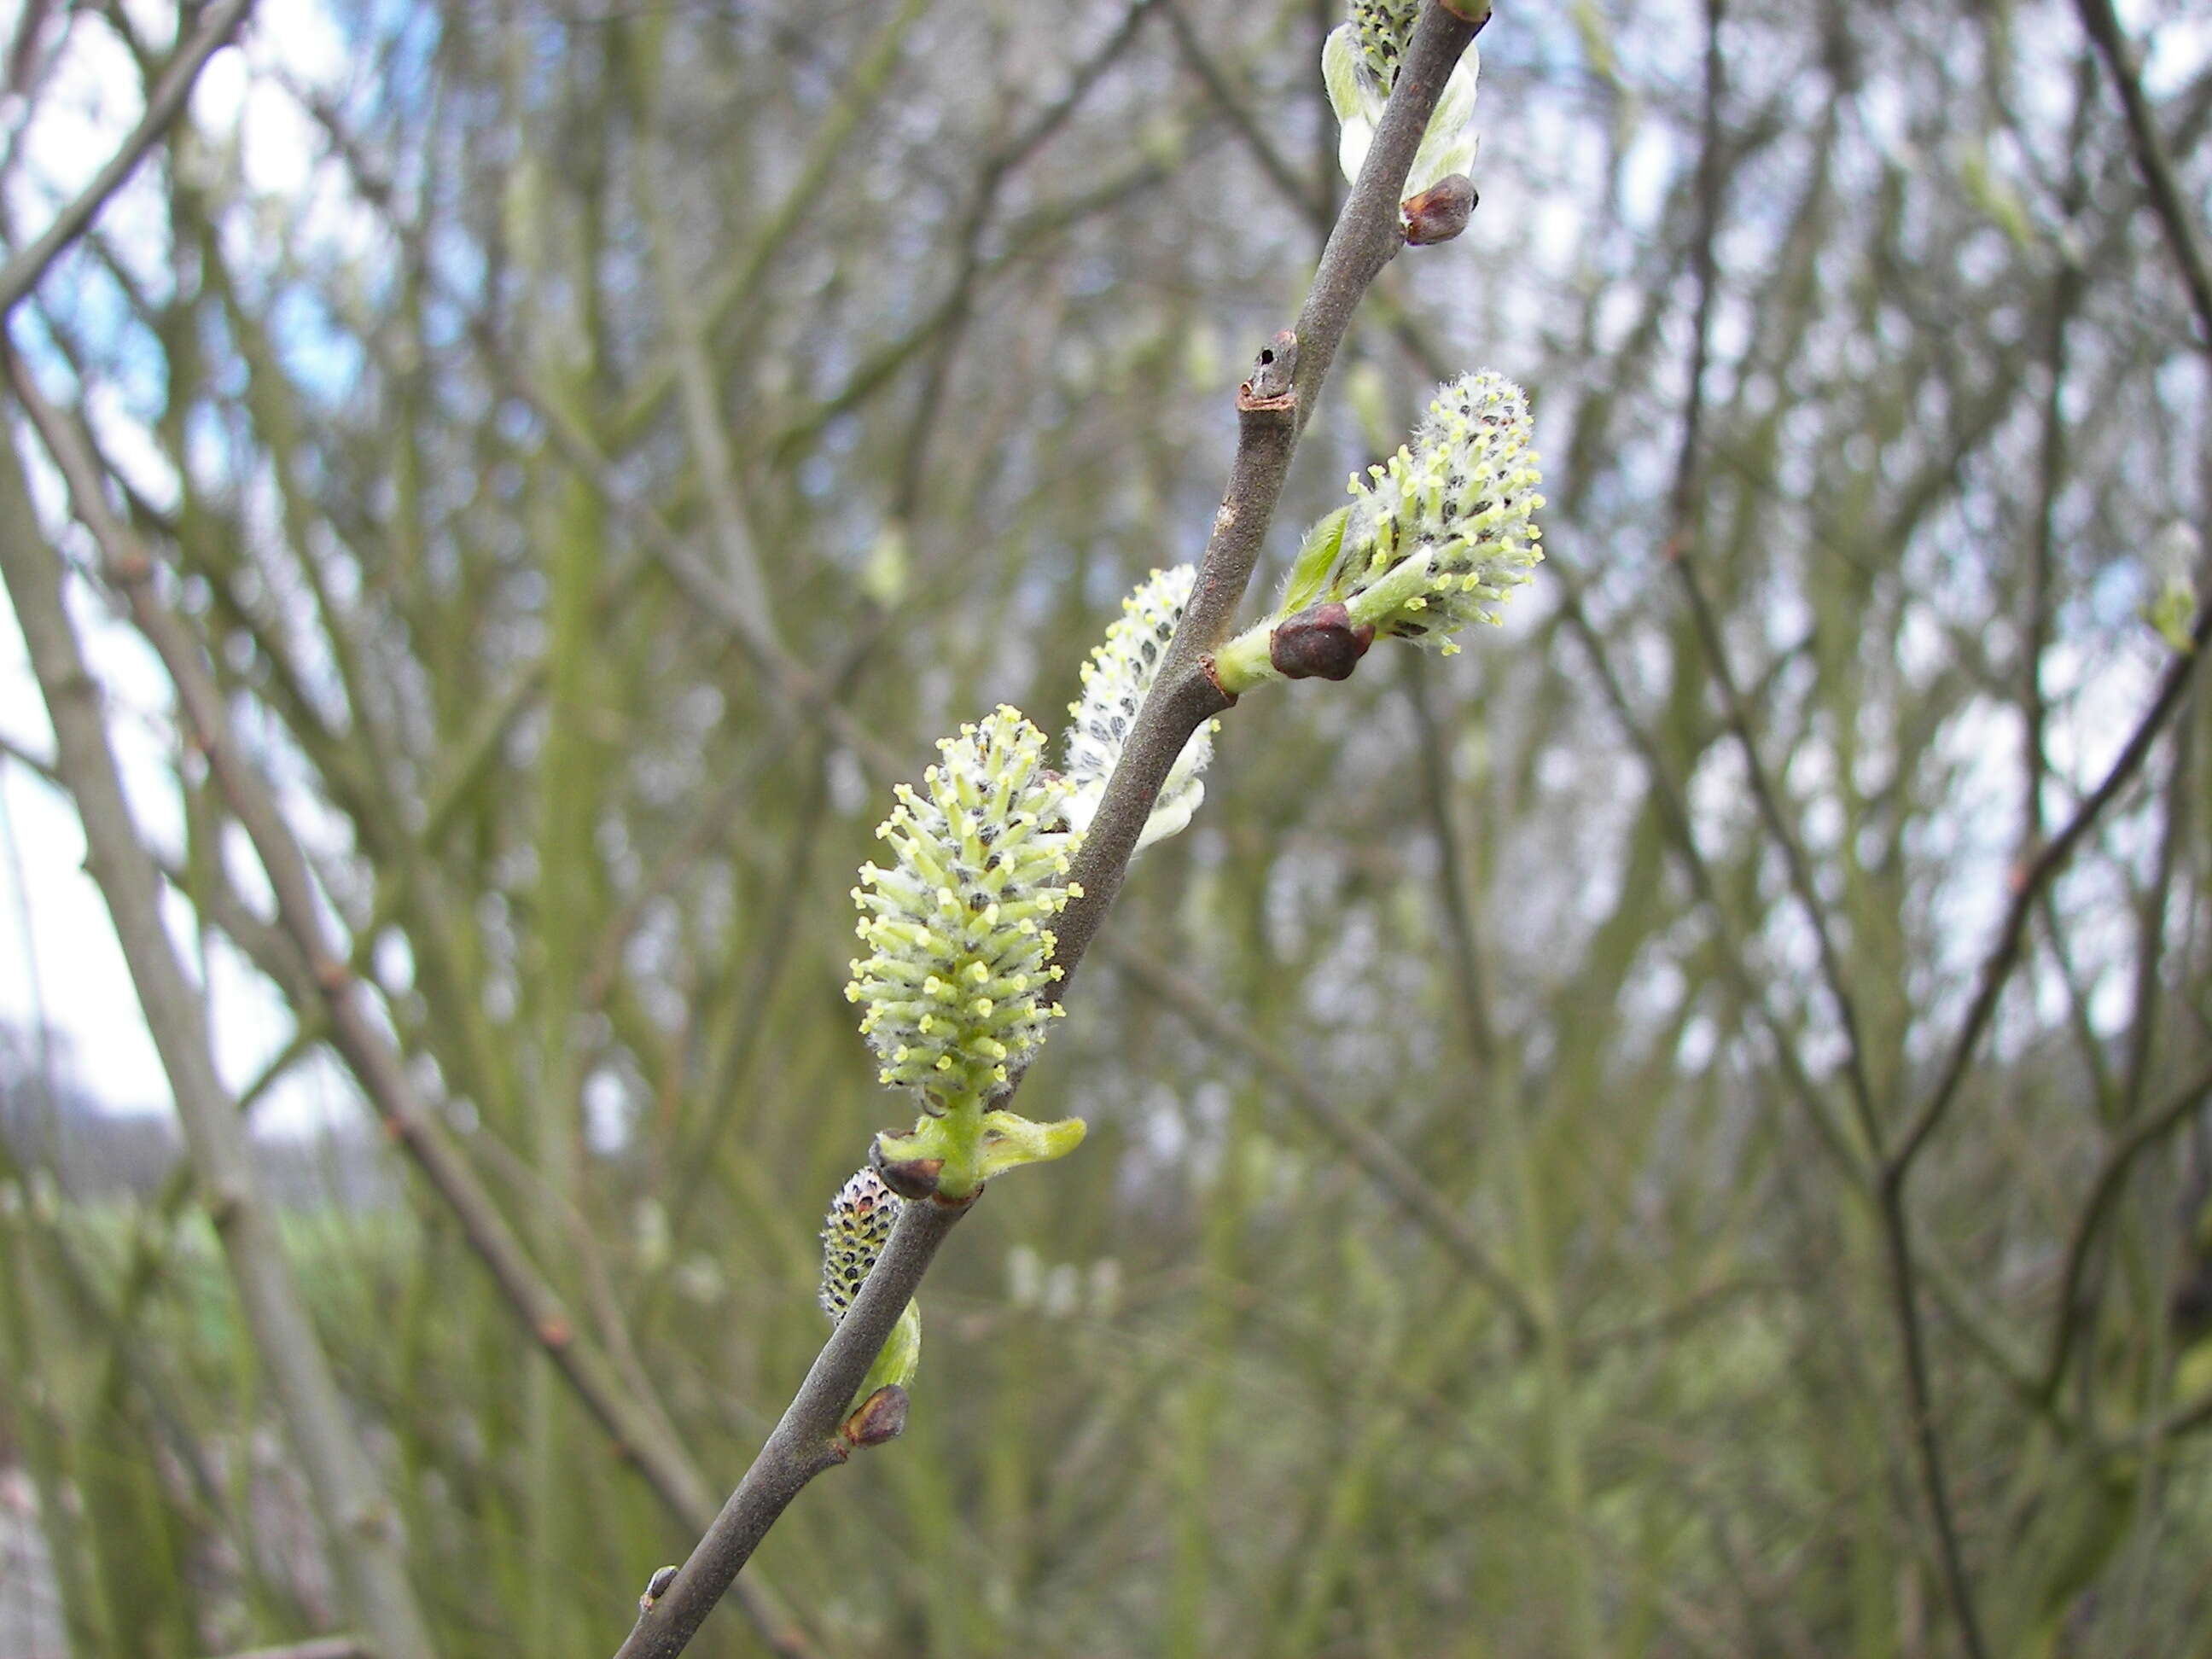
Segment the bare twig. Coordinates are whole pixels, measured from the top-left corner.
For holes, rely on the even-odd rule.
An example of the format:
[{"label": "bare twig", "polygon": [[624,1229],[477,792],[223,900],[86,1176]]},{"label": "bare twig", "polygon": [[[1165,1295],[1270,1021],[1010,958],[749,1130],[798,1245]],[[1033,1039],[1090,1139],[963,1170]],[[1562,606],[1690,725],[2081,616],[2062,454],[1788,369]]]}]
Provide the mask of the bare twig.
[{"label": "bare twig", "polygon": [[266,1369],[348,1597],[389,1659],[426,1658],[434,1650],[409,1578],[396,1517],[362,1449],[289,1264],[246,1142],[243,1118],[220,1079],[206,1038],[205,1010],[164,927],[161,874],[137,829],[105,727],[100,690],[87,665],[62,599],[63,560],[37,540],[37,520],[12,447],[0,461],[0,566],[54,730],[58,763],[84,829],[90,869],[107,905],[135,988],[170,1083],[204,1204],[221,1242],[260,1364]]},{"label": "bare twig", "polygon": [[375,1648],[356,1638],[340,1636],[243,1650],[224,1656],[222,1659],[381,1659]]},{"label": "bare twig", "polygon": [[2105,1217],[2124,1189],[2126,1177],[2138,1157],[2180,1127],[2212,1092],[2212,1068],[2199,1073],[2156,1106],[2147,1110],[2108,1148],[2069,1241],[2060,1284],[2050,1351],[2039,1383],[2042,1395],[2054,1399],[2063,1381],[2066,1367],[2085,1323],[2081,1290],[2088,1259]]},{"label": "bare twig", "polygon": [[[1698,842],[1681,789],[1669,773],[1656,739],[1635,714],[1603,635],[1590,619],[1580,592],[1569,580],[1561,599],[1561,614],[1592,661],[1605,702],[1643,766],[1656,809],[1695,897],[1715,930],[1729,982],[1772,1044],[1776,1061],[1826,1150],[1857,1186],[1869,1188],[1873,1174],[1872,1153],[1808,1072],[1794,1036],[1774,1012],[1752,966],[1747,946],[1731,925],[1711,864]],[[1559,562],[1559,544],[1547,540],[1547,563]]]},{"label": "bare twig", "polygon": [[2138,166],[2191,302],[2200,331],[2199,347],[2212,353],[2212,269],[2174,168],[2169,150],[2142,84],[2138,52],[2124,34],[2111,0],[2075,0],[2084,27],[2106,60],[2123,103]]},{"label": "bare twig", "polygon": [[1441,879],[1445,899],[1443,918],[1455,978],[1458,983],[1468,1043],[1477,1066],[1486,1072],[1493,1060],[1496,1042],[1476,936],[1474,908],[1452,792],[1451,757],[1429,696],[1427,677],[1419,661],[1409,661],[1403,675],[1405,694],[1414,714],[1425,805],[1438,846]]},{"label": "bare twig", "polygon": [[[1325,197],[1300,178],[1287,159],[1279,151],[1198,37],[1177,0],[1167,0],[1164,9],[1181,54],[1223,115],[1280,193],[1310,221],[1325,228],[1330,222],[1331,208]],[[1329,124],[1323,123],[1323,133],[1328,137]]]},{"label": "bare twig", "polygon": [[[176,686],[180,712],[229,806],[258,854],[276,902],[279,921],[306,966],[305,1006],[321,1006],[332,1041],[391,1134],[422,1170],[532,1339],[550,1356],[570,1385],[676,1516],[692,1525],[713,1510],[711,1492],[688,1452],[623,1386],[611,1362],[582,1334],[562,1299],[543,1275],[412,1081],[399,1054],[367,1006],[361,979],[331,939],[309,860],[264,779],[236,741],[213,680],[188,632],[154,592],[152,561],[106,502],[99,471],[70,422],[49,404],[12,351],[4,363],[10,383],[69,487],[73,509],[100,549],[104,566]],[[764,1585],[750,1584],[740,1594],[747,1613],[775,1650],[793,1656],[811,1651],[803,1634]]]},{"label": "bare twig", "polygon": [[1453,1206],[1389,1140],[1362,1118],[1346,1111],[1307,1074],[1252,1033],[1249,1018],[1218,995],[1146,952],[1115,942],[1103,946],[1107,958],[1140,989],[1170,1009],[1214,1046],[1237,1054],[1266,1079],[1287,1103],[1356,1164],[1395,1205],[1445,1248],[1463,1267],[1498,1299],[1523,1341],[1534,1339],[1540,1328],[1539,1314],[1520,1285],[1494,1260],[1488,1247]]},{"label": "bare twig", "polygon": [[0,270],[0,318],[3,318],[39,283],[55,259],[82,235],[111,197],[126,181],[180,113],[205,63],[225,45],[252,5],[254,0],[219,0],[207,10],[149,96],[142,118],[105,166],[35,240],[12,257]]},{"label": "bare twig", "polygon": [[2057,876],[2077,847],[2142,767],[2154,743],[2184,701],[2197,664],[2212,638],[2212,607],[2208,607],[2192,629],[2191,650],[2176,653],[2161,678],[2157,693],[2100,784],[2079,805],[2071,818],[2026,868],[2016,872],[2012,881],[2014,896],[1981,969],[1975,994],[1934,1089],[1887,1159],[1890,1179],[1903,1176],[1950,1109],[2017,958],[2027,921],[2043,889]]}]

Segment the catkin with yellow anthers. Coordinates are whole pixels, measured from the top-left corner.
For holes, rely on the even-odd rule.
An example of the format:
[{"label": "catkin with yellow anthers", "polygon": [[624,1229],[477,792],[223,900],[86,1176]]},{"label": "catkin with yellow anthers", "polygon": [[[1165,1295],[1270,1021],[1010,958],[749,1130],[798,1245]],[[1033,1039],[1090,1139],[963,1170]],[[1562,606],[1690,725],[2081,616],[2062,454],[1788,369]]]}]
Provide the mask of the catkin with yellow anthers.
[{"label": "catkin with yellow anthers", "polygon": [[1498,608],[1542,558],[1534,514],[1545,505],[1527,398],[1519,386],[1487,370],[1442,386],[1409,446],[1350,484],[1355,500],[1323,592],[1346,605],[1354,625],[1372,625],[1378,637],[1399,637],[1455,652],[1450,635],[1468,622],[1498,623]]},{"label": "catkin with yellow anthers", "polygon": [[846,995],[863,1009],[860,1029],[881,1061],[881,1081],[918,1088],[933,1103],[989,1099],[1041,1043],[1057,1008],[1045,1006],[1042,994],[1062,972],[1049,962],[1055,941],[1048,925],[1078,890],[1066,879],[1077,837],[1066,816],[1072,786],[1043,769],[1044,736],[1013,708],[1005,706],[939,744],[940,762],[926,771],[921,788],[900,785],[893,812],[877,832],[892,851],[890,866],[865,865],[853,897],[864,915],[856,930],[870,954],[853,962]]},{"label": "catkin with yellow anthers", "polygon": [[1398,67],[1419,15],[1419,0],[1352,0],[1349,9],[1352,30],[1362,66],[1375,77],[1385,94],[1393,88]]}]

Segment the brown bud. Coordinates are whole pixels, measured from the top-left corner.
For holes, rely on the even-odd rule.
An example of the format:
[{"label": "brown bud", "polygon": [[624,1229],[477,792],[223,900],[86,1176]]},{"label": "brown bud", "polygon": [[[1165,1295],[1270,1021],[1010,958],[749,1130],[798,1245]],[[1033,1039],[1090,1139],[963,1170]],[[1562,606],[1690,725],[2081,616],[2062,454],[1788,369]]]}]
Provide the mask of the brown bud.
[{"label": "brown bud", "polygon": [[1270,634],[1270,662],[1286,680],[1317,678],[1340,682],[1349,678],[1372,643],[1375,630],[1371,625],[1351,626],[1347,608],[1337,601],[1310,606],[1278,625]]},{"label": "brown bud", "polygon": [[1401,204],[1405,239],[1409,246],[1429,246],[1452,240],[1463,232],[1480,198],[1468,177],[1456,173]]},{"label": "brown bud", "polygon": [[671,1564],[657,1569],[651,1576],[647,1587],[638,1600],[641,1616],[649,1612],[678,1576],[678,1567]]},{"label": "brown bud", "polygon": [[910,1399],[904,1387],[890,1383],[875,1390],[845,1419],[840,1431],[854,1447],[867,1448],[883,1444],[900,1436],[907,1424]]},{"label": "brown bud", "polygon": [[941,1158],[892,1159],[884,1156],[880,1138],[870,1144],[869,1164],[887,1188],[902,1198],[919,1201],[934,1195],[944,1165]]}]

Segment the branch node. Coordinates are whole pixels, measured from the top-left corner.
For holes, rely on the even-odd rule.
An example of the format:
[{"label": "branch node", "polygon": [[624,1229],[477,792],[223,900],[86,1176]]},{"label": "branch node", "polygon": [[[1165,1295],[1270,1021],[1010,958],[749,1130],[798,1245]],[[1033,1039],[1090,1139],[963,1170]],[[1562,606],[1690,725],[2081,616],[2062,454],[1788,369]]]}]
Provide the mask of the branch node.
[{"label": "branch node", "polygon": [[1240,412],[1296,409],[1297,402],[1294,381],[1298,356],[1298,338],[1292,330],[1282,330],[1274,334],[1256,357],[1250,375],[1237,389],[1237,405]]},{"label": "branch node", "polygon": [[142,585],[149,580],[152,573],[152,562],[142,552],[132,550],[117,552],[104,562],[104,571],[108,580],[118,588]]},{"label": "branch node", "polygon": [[204,1205],[211,1224],[218,1233],[225,1232],[235,1223],[246,1206],[246,1195],[240,1187],[228,1180],[210,1186],[204,1194]]}]

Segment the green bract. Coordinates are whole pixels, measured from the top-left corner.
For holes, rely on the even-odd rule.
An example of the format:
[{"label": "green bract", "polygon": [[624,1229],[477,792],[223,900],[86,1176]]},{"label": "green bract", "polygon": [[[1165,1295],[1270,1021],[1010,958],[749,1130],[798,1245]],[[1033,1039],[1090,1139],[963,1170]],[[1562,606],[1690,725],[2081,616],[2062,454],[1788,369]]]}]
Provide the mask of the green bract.
[{"label": "green bract", "polygon": [[857,931],[872,954],[852,963],[847,997],[865,1008],[860,1027],[881,1061],[880,1080],[920,1089],[935,1109],[954,1100],[988,1100],[1039,1044],[1057,1008],[1046,1006],[1042,993],[1061,972],[1049,963],[1054,940],[1048,925],[1077,890],[1066,881],[1076,839],[1065,816],[1072,787],[1042,767],[1044,736],[1017,710],[1003,705],[988,719],[939,744],[942,760],[925,772],[922,789],[899,785],[896,809],[877,832],[896,854],[891,866],[864,866],[853,897],[866,915]]}]

